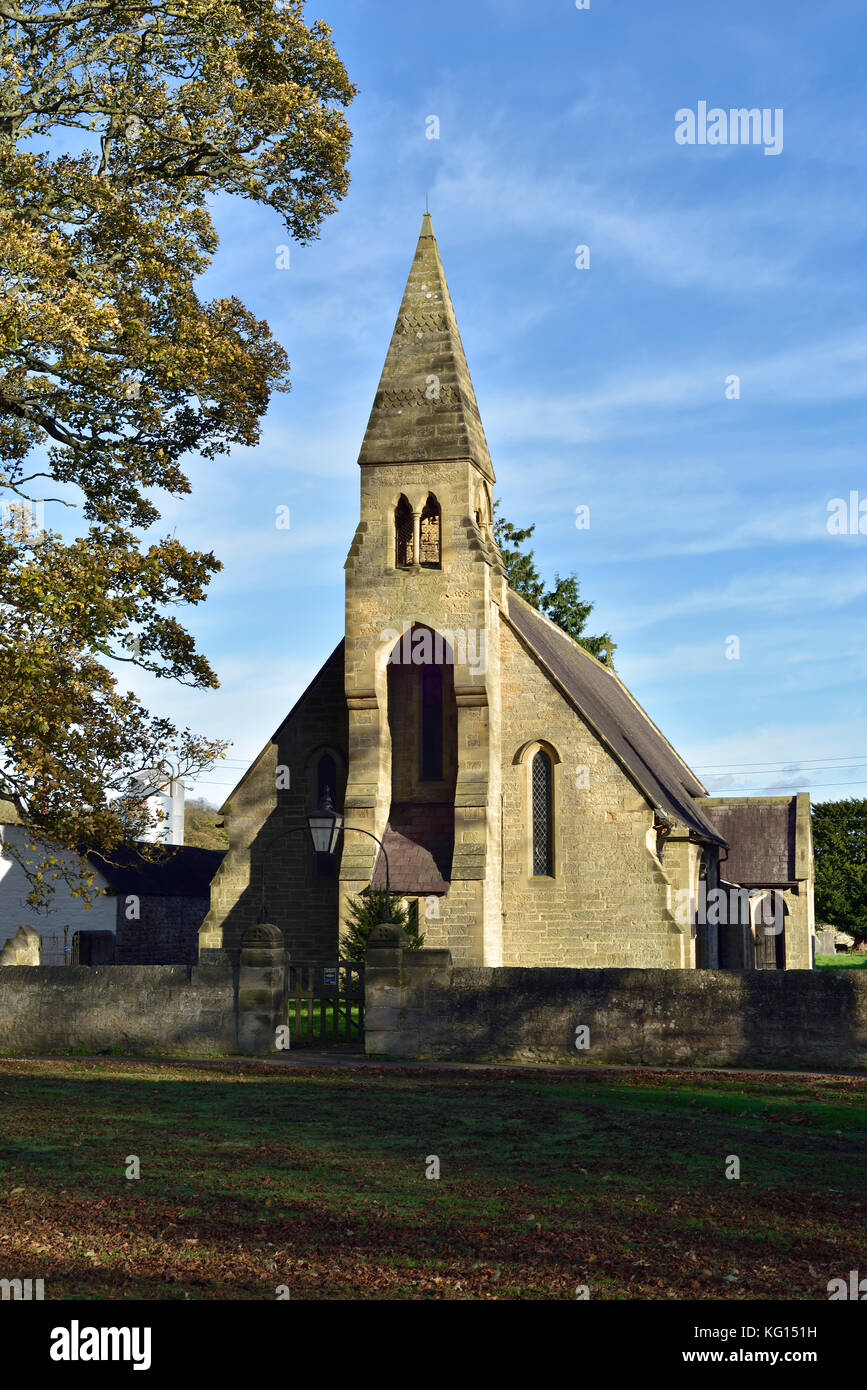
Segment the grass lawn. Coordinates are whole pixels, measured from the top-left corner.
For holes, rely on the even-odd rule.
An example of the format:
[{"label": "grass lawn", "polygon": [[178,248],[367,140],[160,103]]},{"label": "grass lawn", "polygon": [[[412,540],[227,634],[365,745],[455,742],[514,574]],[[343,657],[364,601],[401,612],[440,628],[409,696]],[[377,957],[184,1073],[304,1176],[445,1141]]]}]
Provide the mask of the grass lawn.
[{"label": "grass lawn", "polygon": [[363,1037],[359,1004],[341,1000],[339,1004],[314,998],[312,1001],[291,1001],[287,1016],[290,1032],[291,1048],[305,1047],[320,1048],[325,1044],[342,1043],[354,1043],[358,1049],[363,1050]]},{"label": "grass lawn", "polygon": [[815,958],[815,967],[821,969],[860,968],[867,968],[867,953],[863,954],[836,954],[832,956],[818,954]]},{"label": "grass lawn", "polygon": [[[867,1080],[861,1078],[630,1072],[530,1073],[268,1068],[264,1066],[82,1059],[0,1060],[0,1277],[43,1277],[46,1298],[273,1299],[280,1284],[296,1299],[506,1298],[569,1299],[586,1283],[592,1298],[827,1299],[827,1282],[864,1263]],[[728,1155],[740,1158],[741,1180],[724,1177]],[[142,1161],[139,1181],[124,1177],[129,1154]],[[440,1180],[424,1177],[429,1154],[440,1158]]]}]

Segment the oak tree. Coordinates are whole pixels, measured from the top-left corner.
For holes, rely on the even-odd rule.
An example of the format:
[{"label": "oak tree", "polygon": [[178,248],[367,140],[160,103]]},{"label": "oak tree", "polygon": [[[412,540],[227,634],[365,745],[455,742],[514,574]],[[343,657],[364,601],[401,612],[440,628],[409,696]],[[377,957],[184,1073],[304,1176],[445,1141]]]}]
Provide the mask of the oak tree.
[{"label": "oak tree", "polygon": [[[225,194],[272,208],[295,240],[307,243],[346,192],[349,133],[344,112],[354,93],[325,24],[305,22],[301,0],[0,0],[0,737],[0,790],[44,852],[28,856],[34,900],[45,897],[60,859],[47,846],[75,851],[110,846],[141,833],[149,817],[131,778],[147,768],[182,775],[201,769],[224,747],[152,714],[117,682],[121,661],[199,689],[217,686],[216,675],[177,616],[179,606],[201,603],[219,560],[167,536],[154,536],[160,491],[177,497],[190,492],[183,459],[194,452],[206,460],[255,442],[272,392],[289,389],[287,357],[267,326],[234,297],[200,299],[196,282],[218,248],[210,207]],[[27,517],[46,499],[74,508],[62,533],[44,530]]]}]

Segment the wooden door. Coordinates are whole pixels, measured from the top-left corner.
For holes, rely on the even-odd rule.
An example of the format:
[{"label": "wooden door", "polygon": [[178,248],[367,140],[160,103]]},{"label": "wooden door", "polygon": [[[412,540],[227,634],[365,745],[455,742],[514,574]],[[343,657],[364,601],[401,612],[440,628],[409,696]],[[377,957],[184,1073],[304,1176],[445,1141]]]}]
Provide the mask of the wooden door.
[{"label": "wooden door", "polygon": [[766,897],[766,901],[756,905],[753,930],[754,935],[755,969],[785,969],[785,909],[783,901],[778,894],[771,892]]}]

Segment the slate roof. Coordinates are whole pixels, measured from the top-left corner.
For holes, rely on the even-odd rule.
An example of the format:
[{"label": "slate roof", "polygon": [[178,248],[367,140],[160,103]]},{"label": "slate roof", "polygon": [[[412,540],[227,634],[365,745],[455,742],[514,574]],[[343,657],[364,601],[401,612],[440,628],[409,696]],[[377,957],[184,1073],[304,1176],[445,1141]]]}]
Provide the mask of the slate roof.
[{"label": "slate roof", "polygon": [[508,622],[532,654],[654,804],[681,821],[707,841],[725,844],[724,836],[695,799],[706,794],[706,790],[616,676],[512,590],[509,590]]},{"label": "slate roof", "polygon": [[796,845],[796,796],[776,798],[754,798],[708,799],[703,806],[706,813],[728,844],[728,857],[720,867],[726,879],[745,886],[793,883],[796,879],[795,851]]},{"label": "slate roof", "polygon": [[[454,845],[454,810],[453,805],[393,803],[383,839],[389,863],[391,888],[394,892],[414,895],[443,894],[448,892]],[[371,882],[373,888],[385,888],[385,859],[380,850]]]},{"label": "slate roof", "polygon": [[211,881],[225,854],[224,850],[213,850],[192,846],[158,847],[155,861],[147,857],[138,847],[126,847],[113,852],[110,861],[97,852],[88,854],[88,860],[106,879],[116,894],[134,893],[143,896],[162,896],[208,898]]}]

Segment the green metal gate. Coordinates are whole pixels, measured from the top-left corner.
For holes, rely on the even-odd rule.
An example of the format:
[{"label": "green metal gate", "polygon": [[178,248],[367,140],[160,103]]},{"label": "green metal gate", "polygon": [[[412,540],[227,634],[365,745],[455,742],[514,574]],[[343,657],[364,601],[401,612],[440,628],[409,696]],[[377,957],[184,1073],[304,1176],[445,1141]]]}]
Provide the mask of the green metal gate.
[{"label": "green metal gate", "polygon": [[349,1043],[362,1043],[364,1035],[364,964],[341,960],[328,962],[296,960],[289,963],[287,1022],[290,1029],[291,1046],[324,1046]]}]

